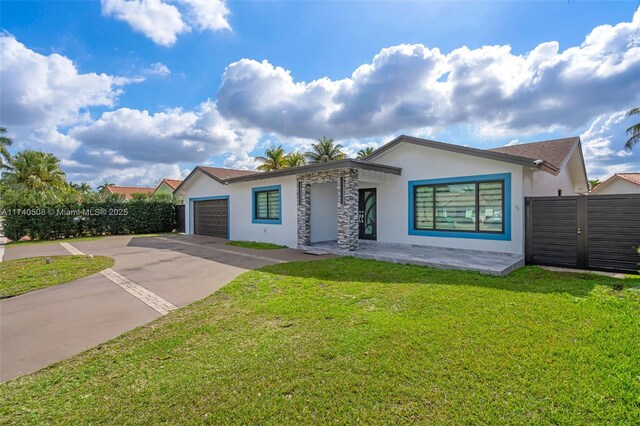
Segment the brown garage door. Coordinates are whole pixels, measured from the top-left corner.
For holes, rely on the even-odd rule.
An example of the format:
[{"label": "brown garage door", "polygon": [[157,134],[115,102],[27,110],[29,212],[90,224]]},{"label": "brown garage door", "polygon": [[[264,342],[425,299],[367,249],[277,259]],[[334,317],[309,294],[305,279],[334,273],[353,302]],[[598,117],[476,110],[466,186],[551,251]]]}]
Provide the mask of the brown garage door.
[{"label": "brown garage door", "polygon": [[194,201],[194,234],[213,236],[224,238],[228,238],[228,199],[218,199],[214,200]]}]

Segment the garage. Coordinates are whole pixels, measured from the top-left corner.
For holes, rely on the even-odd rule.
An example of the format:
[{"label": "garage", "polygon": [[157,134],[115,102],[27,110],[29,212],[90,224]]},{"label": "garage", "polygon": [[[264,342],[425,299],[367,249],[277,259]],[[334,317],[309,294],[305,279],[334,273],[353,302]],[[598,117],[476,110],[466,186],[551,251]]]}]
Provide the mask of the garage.
[{"label": "garage", "polygon": [[194,234],[212,236],[224,238],[228,238],[228,228],[229,224],[228,217],[228,199],[214,199],[210,200],[194,201],[193,205],[194,209]]}]

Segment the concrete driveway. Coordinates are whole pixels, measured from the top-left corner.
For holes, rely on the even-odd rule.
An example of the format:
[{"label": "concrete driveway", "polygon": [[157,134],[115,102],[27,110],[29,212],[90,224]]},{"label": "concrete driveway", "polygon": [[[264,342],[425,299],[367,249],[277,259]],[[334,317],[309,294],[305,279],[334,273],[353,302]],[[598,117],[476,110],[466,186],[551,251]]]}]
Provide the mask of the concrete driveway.
[{"label": "concrete driveway", "polygon": [[122,236],[108,237],[100,240],[71,243],[71,247],[56,243],[6,247],[4,259],[8,260],[26,257],[64,255],[76,250],[85,254],[103,255],[113,257],[116,263],[108,274],[97,274],[71,282],[0,301],[0,382],[37,370],[108,340],[166,314],[168,310],[180,307],[211,294],[245,271],[276,263],[323,258],[291,249],[273,250],[252,250],[226,246],[226,240],[213,237],[177,235],[158,237],[138,237]]}]

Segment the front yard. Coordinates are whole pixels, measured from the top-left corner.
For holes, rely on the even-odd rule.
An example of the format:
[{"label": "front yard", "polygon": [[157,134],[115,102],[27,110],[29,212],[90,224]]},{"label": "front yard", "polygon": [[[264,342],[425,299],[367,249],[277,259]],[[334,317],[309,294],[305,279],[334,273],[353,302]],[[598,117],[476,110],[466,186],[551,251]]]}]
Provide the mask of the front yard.
[{"label": "front yard", "polygon": [[[636,424],[640,423],[640,291],[634,290],[612,291],[613,279],[593,275],[563,274],[528,266],[502,278],[345,258],[311,262],[281,264],[246,273],[210,297],[38,373],[0,385],[0,423],[118,424],[133,423],[289,424],[420,423]],[[640,285],[640,280],[630,279],[624,285]]]}]

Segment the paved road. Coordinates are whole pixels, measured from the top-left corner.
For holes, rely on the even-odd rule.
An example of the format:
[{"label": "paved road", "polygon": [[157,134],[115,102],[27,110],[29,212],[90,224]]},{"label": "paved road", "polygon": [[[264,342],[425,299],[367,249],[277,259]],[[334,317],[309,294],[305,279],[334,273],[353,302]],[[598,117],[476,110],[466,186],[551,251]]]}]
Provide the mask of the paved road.
[{"label": "paved road", "polygon": [[[245,271],[267,265],[296,260],[314,260],[320,258],[290,249],[268,251],[243,249],[224,245],[226,240],[212,237],[175,235],[164,237],[138,237],[120,236],[91,241],[72,243],[73,248],[86,254],[105,255],[114,258],[113,274],[97,274],[71,282],[0,301],[0,382],[43,368],[54,362],[64,359],[153,320],[163,315],[145,297],[167,302],[171,306],[180,307],[211,294]],[[62,255],[70,254],[68,250],[59,243],[6,247],[4,259],[8,260],[26,257]]]}]

